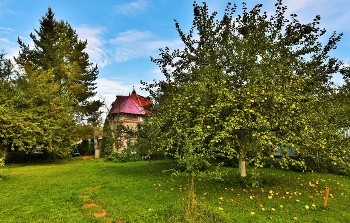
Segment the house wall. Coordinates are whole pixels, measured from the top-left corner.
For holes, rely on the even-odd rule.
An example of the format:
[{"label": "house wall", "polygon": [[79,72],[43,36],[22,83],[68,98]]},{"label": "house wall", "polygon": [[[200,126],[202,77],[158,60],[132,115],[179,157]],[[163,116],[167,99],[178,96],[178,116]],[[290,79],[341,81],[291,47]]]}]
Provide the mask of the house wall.
[{"label": "house wall", "polygon": [[[140,115],[128,114],[113,114],[109,116],[109,120],[111,125],[112,130],[114,131],[119,123],[126,127],[127,127],[135,131],[137,130],[138,125],[142,123],[142,118]],[[115,140],[119,140],[120,145],[118,149],[116,146],[114,148],[115,152],[121,152],[123,148],[127,148],[129,142],[134,143],[136,142],[136,138],[125,139],[123,136],[115,136]]]},{"label": "house wall", "polygon": [[109,120],[111,125],[112,130],[116,130],[115,129],[119,122],[120,123],[127,127],[128,127],[134,130],[137,130],[137,125],[141,123],[142,123],[142,118],[140,115],[126,114],[121,114],[115,115],[113,114],[110,118]]}]

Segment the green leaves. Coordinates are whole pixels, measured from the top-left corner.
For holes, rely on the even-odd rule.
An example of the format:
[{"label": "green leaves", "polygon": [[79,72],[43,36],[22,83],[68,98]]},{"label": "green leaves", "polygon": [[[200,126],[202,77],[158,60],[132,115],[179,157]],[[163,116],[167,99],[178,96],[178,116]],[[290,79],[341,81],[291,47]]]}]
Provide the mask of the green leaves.
[{"label": "green leaves", "polygon": [[[316,153],[321,152],[325,162],[330,159],[340,159],[340,152],[334,152],[346,141],[339,130],[350,126],[342,114],[346,103],[337,100],[337,107],[331,106],[331,102],[341,96],[331,81],[332,74],[342,71],[342,61],[329,57],[330,50],[334,49],[342,34],[333,33],[326,45],[319,41],[326,31],[318,27],[319,17],[309,24],[301,24],[293,14],[290,19],[285,18],[286,7],[279,2],[275,14],[270,17],[265,13],[260,13],[261,4],[248,11],[243,3],[243,15],[234,15],[237,7],[228,5],[221,20],[216,20],[217,13],[209,14],[205,3],[201,6],[195,3],[193,25],[187,35],[180,29],[180,25],[176,22],[176,28],[185,46],[184,50],[176,50],[170,54],[168,47],[160,51],[161,59],[153,59],[165,76],[166,80],[144,85],[157,103],[156,114],[152,121],[159,129],[158,146],[172,152],[180,160],[186,159],[190,162],[198,162],[193,158],[205,153],[204,159],[209,160],[221,154],[240,157],[241,161],[247,159],[261,166],[264,159],[273,155],[271,151],[277,146],[281,148],[298,148],[301,161],[314,159]],[[196,165],[188,163],[191,168]],[[194,33],[199,36],[193,39]],[[308,165],[315,167],[309,161]]]},{"label": "green leaves", "polygon": [[[100,100],[91,101],[90,99],[96,94],[96,83],[98,68],[89,62],[88,54],[84,51],[88,42],[79,39],[76,33],[67,22],[56,20],[50,7],[40,21],[40,28],[30,35],[34,43],[34,49],[27,45],[18,39],[21,50],[17,58],[15,58],[16,66],[12,65],[9,60],[4,60],[4,55],[0,55],[0,97],[1,103],[0,110],[2,115],[0,119],[0,140],[1,150],[20,150],[28,152],[33,149],[39,149],[43,148],[57,155],[62,156],[69,154],[72,145],[80,136],[86,137],[87,130],[91,131],[98,124],[99,114],[99,109],[102,104]],[[77,126],[78,122],[82,125]]]},{"label": "green leaves", "polygon": [[53,76],[51,72],[41,72],[33,71],[25,76],[21,76],[16,83],[16,94],[12,99],[15,113],[11,125],[14,131],[9,139],[13,147],[22,150],[28,151],[35,148],[44,148],[48,150],[62,155],[70,151],[75,134],[75,128],[74,117],[71,110],[71,100],[68,95],[60,94],[60,85],[52,80]]}]

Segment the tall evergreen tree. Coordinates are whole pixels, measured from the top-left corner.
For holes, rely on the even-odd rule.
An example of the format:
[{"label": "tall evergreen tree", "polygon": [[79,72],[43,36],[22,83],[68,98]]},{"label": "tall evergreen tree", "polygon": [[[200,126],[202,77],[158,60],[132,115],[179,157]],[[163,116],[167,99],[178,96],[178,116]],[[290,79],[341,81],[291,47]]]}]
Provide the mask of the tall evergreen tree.
[{"label": "tall evergreen tree", "polygon": [[95,81],[98,75],[98,69],[96,64],[95,66],[89,60],[89,56],[85,51],[88,42],[80,40],[75,30],[71,27],[69,23],[62,20],[58,21],[55,18],[51,8],[48,8],[48,12],[41,18],[39,30],[35,29],[35,34],[31,33],[30,36],[34,43],[34,49],[27,45],[18,37],[18,41],[21,50],[18,57],[15,60],[25,72],[31,72],[32,69],[40,71],[46,71],[51,70],[53,74],[53,80],[60,84],[60,94],[64,94],[68,93],[72,95],[73,105],[73,110],[79,122],[84,121],[92,122],[96,121],[100,114],[98,111],[102,104],[101,100],[90,100],[96,93],[96,85]]},{"label": "tall evergreen tree", "polygon": [[110,155],[114,150],[114,140],[115,142],[113,135],[113,131],[112,131],[108,117],[105,120],[103,128],[103,135],[101,148],[102,152],[106,154],[106,155]]}]

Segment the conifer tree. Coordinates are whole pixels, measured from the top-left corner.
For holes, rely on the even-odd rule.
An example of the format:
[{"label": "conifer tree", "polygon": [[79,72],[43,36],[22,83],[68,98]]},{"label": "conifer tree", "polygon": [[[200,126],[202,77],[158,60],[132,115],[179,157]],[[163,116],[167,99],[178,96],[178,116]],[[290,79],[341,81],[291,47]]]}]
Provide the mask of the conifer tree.
[{"label": "conifer tree", "polygon": [[105,120],[103,128],[103,133],[102,144],[101,148],[102,152],[108,155],[112,153],[114,149],[114,142],[113,131],[112,131],[108,117]]},{"label": "conifer tree", "polygon": [[18,57],[15,59],[17,63],[23,69],[25,74],[32,70],[45,71],[51,70],[53,74],[53,80],[60,84],[60,94],[71,94],[73,102],[73,110],[78,121],[92,122],[97,121],[100,113],[98,111],[102,104],[101,100],[91,100],[92,97],[96,95],[96,83],[94,82],[97,78],[99,72],[97,66],[89,61],[89,56],[85,51],[88,42],[80,40],[75,30],[71,27],[69,23],[62,20],[57,21],[51,8],[48,8],[48,12],[41,18],[39,30],[35,29],[35,34],[31,33],[30,36],[34,43],[34,49],[27,45],[18,37],[18,42],[21,50]]}]

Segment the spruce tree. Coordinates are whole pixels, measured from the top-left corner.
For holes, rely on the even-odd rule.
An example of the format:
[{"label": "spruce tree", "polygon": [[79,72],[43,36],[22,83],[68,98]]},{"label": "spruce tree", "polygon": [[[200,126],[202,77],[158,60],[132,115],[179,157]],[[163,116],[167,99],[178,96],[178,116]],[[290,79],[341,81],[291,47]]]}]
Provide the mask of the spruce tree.
[{"label": "spruce tree", "polygon": [[88,42],[80,40],[75,30],[71,27],[69,23],[62,20],[57,21],[51,8],[48,8],[48,12],[41,18],[39,30],[35,29],[35,34],[31,33],[30,36],[34,43],[34,49],[27,45],[18,37],[18,42],[21,50],[19,56],[14,59],[26,73],[31,72],[32,69],[42,71],[46,71],[51,70],[53,74],[53,80],[60,84],[60,94],[71,94],[73,102],[73,110],[78,121],[91,122],[97,121],[100,113],[98,111],[102,104],[101,100],[91,100],[96,94],[96,83],[94,82],[97,78],[99,73],[97,65],[93,65],[89,60],[89,56],[85,51]]}]

